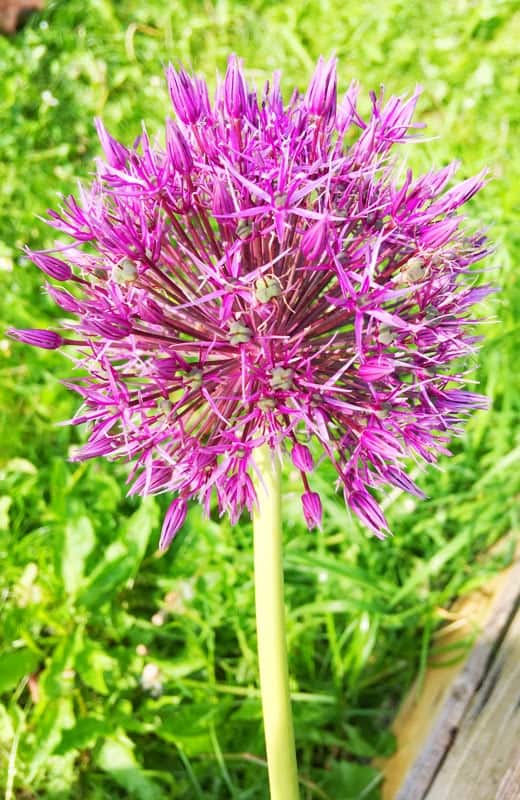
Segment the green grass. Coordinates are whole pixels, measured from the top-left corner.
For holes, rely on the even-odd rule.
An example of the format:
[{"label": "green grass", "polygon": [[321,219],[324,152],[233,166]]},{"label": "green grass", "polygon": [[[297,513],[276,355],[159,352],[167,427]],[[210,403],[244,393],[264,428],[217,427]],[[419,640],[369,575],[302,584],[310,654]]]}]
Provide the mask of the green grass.
[{"label": "green grass", "polygon": [[[318,478],[325,497],[326,525],[322,534],[309,534],[301,523],[295,476],[285,474],[286,560],[289,644],[303,800],[375,800],[379,778],[368,762],[394,748],[388,726],[400,697],[424,665],[440,620],[438,609],[484,581],[511,558],[511,539],[501,542],[493,557],[478,555],[519,523],[520,443],[518,224],[520,77],[516,68],[520,18],[516,0],[405,2],[394,0],[308,2],[199,2],[50,0],[46,11],[13,39],[0,39],[0,314],[4,325],[37,326],[58,313],[41,292],[41,278],[19,253],[22,245],[43,246],[52,242],[52,232],[36,218],[93,169],[92,159],[99,151],[91,119],[101,113],[110,129],[125,141],[134,141],[143,118],[151,131],[159,128],[168,108],[161,65],[178,58],[213,78],[231,49],[245,56],[248,75],[261,83],[273,69],[283,68],[286,86],[304,86],[318,54],[338,53],[343,87],[355,75],[366,92],[384,82],[389,92],[411,91],[417,82],[425,86],[419,112],[433,139],[407,149],[409,163],[421,170],[459,158],[463,178],[489,165],[495,180],[471,203],[470,216],[488,226],[497,247],[493,279],[503,290],[486,308],[498,321],[485,326],[486,338],[476,376],[494,403],[490,412],[476,414],[451,457],[420,479],[430,498],[421,504],[394,492],[386,500],[395,538],[377,543],[349,517],[331,490],[326,466]],[[125,467],[98,462],[78,466],[65,460],[79,433],[55,423],[71,415],[75,401],[58,383],[69,367],[58,355],[30,350],[2,339],[0,343],[0,555],[2,559],[0,627],[0,780],[6,799],[206,798],[267,799],[255,647],[250,522],[205,521],[195,506],[173,549],[160,559],[155,549],[164,500],[130,501],[125,496]],[[146,663],[158,665],[162,691],[141,685]],[[437,653],[447,661],[462,653]]]}]

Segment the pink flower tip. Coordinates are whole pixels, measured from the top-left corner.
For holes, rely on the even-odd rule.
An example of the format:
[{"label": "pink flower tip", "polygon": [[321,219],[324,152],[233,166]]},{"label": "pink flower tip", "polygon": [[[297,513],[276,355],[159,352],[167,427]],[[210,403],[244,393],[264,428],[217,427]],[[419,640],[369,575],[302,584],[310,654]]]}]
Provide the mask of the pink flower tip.
[{"label": "pink flower tip", "polygon": [[323,513],[321,500],[319,494],[311,491],[306,491],[301,497],[304,516],[308,527],[310,529],[317,527],[321,529],[322,517],[322,513]]},{"label": "pink flower tip", "polygon": [[164,519],[159,544],[159,549],[164,552],[170,545],[179,530],[182,526],[185,520],[187,512],[187,503],[183,498],[177,497],[170,505]]},{"label": "pink flower tip", "polygon": [[336,58],[332,57],[326,63],[321,55],[317,67],[311,81],[305,96],[305,103],[310,112],[316,116],[331,117],[335,114],[337,98],[337,62]]},{"label": "pink flower tip", "polygon": [[7,335],[16,340],[24,343],[46,349],[58,349],[64,342],[63,338],[58,334],[52,331],[45,329],[19,329],[11,328],[7,330]]},{"label": "pink flower tip", "polygon": [[391,374],[395,369],[395,363],[390,359],[382,357],[376,357],[372,358],[369,358],[359,367],[358,374],[361,379],[369,383],[379,380]]},{"label": "pink flower tip", "polygon": [[43,253],[32,251],[28,248],[25,249],[26,254],[31,261],[42,270],[45,274],[54,279],[62,282],[70,280],[73,274],[69,265],[53,257]]},{"label": "pink flower tip", "polygon": [[166,127],[166,135],[167,149],[170,160],[175,170],[182,174],[188,174],[191,170],[193,166],[193,161],[190,149],[186,140],[176,124],[171,120],[167,120]]},{"label": "pink flower tip", "polygon": [[301,248],[306,258],[312,262],[319,261],[326,250],[328,234],[328,224],[326,219],[321,219],[306,230],[301,241]]},{"label": "pink flower tip", "polygon": [[389,530],[387,522],[381,510],[376,501],[368,491],[364,489],[359,489],[352,492],[346,499],[350,507],[363,523],[373,530],[376,536],[380,539],[385,539],[385,531]]},{"label": "pink flower tip", "polygon": [[227,113],[234,119],[238,119],[246,113],[247,107],[247,87],[242,69],[242,60],[237,58],[236,54],[232,54],[229,58],[224,83],[224,100]]},{"label": "pink flower tip", "polygon": [[177,71],[170,64],[167,70],[167,79],[169,91],[172,103],[178,117],[183,123],[188,125],[196,123],[199,119],[203,109],[203,105],[200,87],[196,79],[189,76],[184,69]]},{"label": "pink flower tip", "polygon": [[95,122],[96,130],[108,164],[112,167],[117,169],[121,169],[125,166],[129,153],[128,149],[109,134],[106,129],[101,119],[96,117]]},{"label": "pink flower tip", "polygon": [[293,448],[291,454],[292,460],[295,467],[303,472],[309,472],[313,470],[314,466],[314,462],[313,457],[308,447],[300,443],[296,443]]}]

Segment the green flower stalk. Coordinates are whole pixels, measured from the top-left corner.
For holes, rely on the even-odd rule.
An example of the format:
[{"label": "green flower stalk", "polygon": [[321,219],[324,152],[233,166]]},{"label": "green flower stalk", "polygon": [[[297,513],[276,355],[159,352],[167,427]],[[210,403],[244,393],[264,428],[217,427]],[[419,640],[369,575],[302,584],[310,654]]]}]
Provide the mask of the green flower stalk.
[{"label": "green flower stalk", "polygon": [[265,445],[255,452],[258,474],[256,485],[258,506],[253,513],[255,592],[259,669],[271,800],[298,800],[299,795],[291,705],[290,701],[285,624],[284,589],[282,558],[282,542],[280,468],[277,458],[270,448]]}]

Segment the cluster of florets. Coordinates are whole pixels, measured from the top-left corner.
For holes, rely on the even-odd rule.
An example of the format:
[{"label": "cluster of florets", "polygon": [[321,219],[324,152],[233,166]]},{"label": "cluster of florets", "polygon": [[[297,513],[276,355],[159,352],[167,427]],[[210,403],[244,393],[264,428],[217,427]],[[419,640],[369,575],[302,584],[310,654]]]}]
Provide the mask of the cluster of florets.
[{"label": "cluster of florets", "polygon": [[381,537],[388,528],[371,488],[388,484],[422,496],[402,466],[409,454],[433,463],[466,413],[485,404],[483,397],[461,389],[464,379],[452,362],[475,351],[469,308],[489,291],[472,286],[471,265],[487,253],[483,236],[464,234],[458,210],[483,184],[482,174],[447,190],[454,164],[414,179],[410,170],[400,177],[388,155],[394,145],[409,140],[418,92],[408,99],[371,95],[371,112],[365,120],[357,110],[355,82],[337,103],[335,60],[319,62],[306,94],[295,92],[284,107],[277,74],[259,98],[245,81],[240,61],[233,55],[211,105],[205,82],[171,66],[166,76],[177,120],[167,119],[164,145],[153,146],[144,128],[134,149],[121,145],[97,122],[105,157],[91,186],[64,200],[60,213],[50,212],[50,224],[74,241],[28,257],[52,279],[69,283],[72,292],[49,284],[46,291],[73,318],[64,320],[62,333],[47,330],[11,331],[20,340],[49,349],[70,345],[72,357],[86,374],[68,383],[84,400],[73,422],[89,426],[89,441],[76,455],[80,459],[102,456],[132,460],[131,493],[173,492],[160,543],[166,547],[184,520],[188,499],[197,497],[209,514],[213,498],[233,522],[255,503],[255,448],[267,443],[277,458],[287,451],[301,476],[303,512],[309,527],[321,524],[321,501],[311,482],[316,456],[330,458],[348,506]]}]

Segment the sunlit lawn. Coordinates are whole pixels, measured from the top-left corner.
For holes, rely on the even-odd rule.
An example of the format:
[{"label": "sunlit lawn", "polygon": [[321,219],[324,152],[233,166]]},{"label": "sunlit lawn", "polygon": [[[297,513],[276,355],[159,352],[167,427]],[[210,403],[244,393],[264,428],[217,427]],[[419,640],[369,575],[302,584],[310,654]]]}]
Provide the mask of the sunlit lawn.
[{"label": "sunlit lawn", "polygon": [[[418,81],[425,89],[418,113],[429,125],[426,142],[402,152],[412,166],[423,170],[460,158],[462,178],[489,166],[494,180],[470,205],[470,216],[488,226],[496,247],[492,279],[503,291],[482,309],[496,320],[483,328],[486,338],[476,376],[493,401],[492,411],[477,413],[449,459],[417,478],[430,497],[420,504],[396,492],[384,499],[395,536],[378,543],[349,516],[325,466],[317,482],[325,497],[325,532],[309,534],[301,521],[296,477],[285,474],[286,566],[290,657],[303,798],[377,799],[378,774],[368,762],[393,750],[388,724],[402,695],[433,649],[447,661],[460,656],[460,651],[440,654],[433,634],[453,596],[481,584],[511,556],[511,536],[498,546],[493,557],[481,555],[504,534],[517,529],[520,491],[519,389],[520,237],[518,226],[520,83],[515,42],[520,41],[520,14],[517,2],[395,2],[197,2],[55,1],[12,40],[0,39],[0,264],[2,323],[25,327],[43,325],[58,312],[41,291],[41,276],[20,254],[21,247],[50,245],[53,233],[36,218],[57,203],[56,193],[74,191],[76,178],[87,176],[99,151],[91,119],[101,113],[112,132],[131,143],[139,133],[142,118],[153,133],[169,111],[161,67],[169,60],[181,60],[213,78],[232,49],[245,57],[247,74],[260,84],[275,69],[283,69],[285,86],[304,86],[319,53],[337,52],[344,89],[357,76],[365,93],[384,82],[389,92],[411,92]],[[0,636],[0,782],[7,798],[136,798],[140,800],[167,798],[267,798],[266,775],[256,666],[250,522],[205,521],[195,506],[174,547],[163,558],[157,556],[158,524],[167,500],[129,501],[125,496],[126,466],[104,463],[70,464],[66,456],[82,432],[55,425],[73,414],[75,401],[57,381],[71,370],[65,359],[0,339],[1,410],[0,503],[1,603]]]}]

